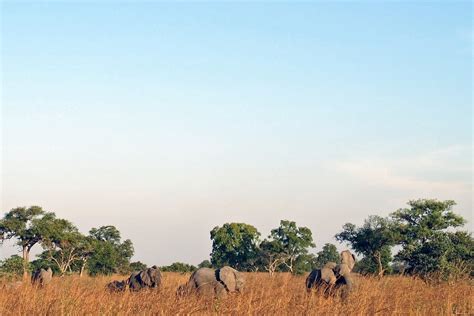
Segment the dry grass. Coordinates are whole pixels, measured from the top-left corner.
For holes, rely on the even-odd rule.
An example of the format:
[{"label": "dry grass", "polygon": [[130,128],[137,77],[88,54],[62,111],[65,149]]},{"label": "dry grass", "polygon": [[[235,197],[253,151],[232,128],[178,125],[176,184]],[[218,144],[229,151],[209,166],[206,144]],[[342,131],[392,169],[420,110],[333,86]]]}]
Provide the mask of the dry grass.
[{"label": "dry grass", "polygon": [[115,314],[221,314],[247,314],[260,315],[277,314],[309,315],[320,314],[333,315],[337,314],[360,315],[374,314],[387,315],[429,315],[474,314],[473,303],[474,294],[472,285],[468,281],[451,284],[428,285],[421,281],[406,277],[388,277],[381,279],[359,278],[357,288],[345,304],[337,298],[323,298],[315,293],[308,295],[304,287],[304,277],[278,274],[272,278],[267,274],[259,273],[250,273],[246,275],[247,282],[245,293],[238,295],[233,295],[221,301],[208,298],[189,297],[178,299],[175,295],[176,286],[185,282],[189,276],[172,273],[164,273],[163,288],[159,291],[149,291],[137,293],[108,293],[103,286],[113,278],[106,277],[94,278],[87,277],[79,278],[74,276],[54,279],[52,283],[43,289],[35,289],[28,285],[13,289],[0,284],[0,315],[32,315],[48,314],[52,315]]}]

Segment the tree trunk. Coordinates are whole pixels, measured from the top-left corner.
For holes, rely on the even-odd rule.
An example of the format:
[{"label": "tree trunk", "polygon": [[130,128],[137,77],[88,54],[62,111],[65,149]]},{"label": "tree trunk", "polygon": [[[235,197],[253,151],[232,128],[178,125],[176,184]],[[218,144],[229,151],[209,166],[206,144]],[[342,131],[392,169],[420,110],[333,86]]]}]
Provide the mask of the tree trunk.
[{"label": "tree trunk", "polygon": [[382,277],[384,273],[383,264],[382,266],[381,257],[381,253],[376,253],[376,258],[378,266],[378,277]]},{"label": "tree trunk", "polygon": [[29,255],[29,250],[27,246],[23,246],[22,250],[23,262],[23,279],[25,279],[25,281],[28,277],[28,273]]},{"label": "tree trunk", "polygon": [[80,272],[79,276],[81,277],[83,276],[83,272],[84,272],[87,260],[83,260],[80,270]]}]

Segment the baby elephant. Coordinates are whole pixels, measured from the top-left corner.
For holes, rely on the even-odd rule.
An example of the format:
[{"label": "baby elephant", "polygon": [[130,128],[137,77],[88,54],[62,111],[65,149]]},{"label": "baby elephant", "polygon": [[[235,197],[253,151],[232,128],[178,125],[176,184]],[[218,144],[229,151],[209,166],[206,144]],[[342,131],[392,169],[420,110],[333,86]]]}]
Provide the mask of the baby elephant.
[{"label": "baby elephant", "polygon": [[53,273],[51,267],[46,270],[42,268],[37,270],[32,274],[31,280],[32,284],[38,286],[42,287],[50,283],[51,282]]},{"label": "baby elephant", "polygon": [[238,292],[242,292],[245,281],[242,273],[228,266],[225,266],[216,270],[208,268],[200,268],[191,275],[189,280],[185,285],[181,285],[178,289],[176,294],[181,295],[192,293],[196,293],[200,295],[212,295],[223,299],[229,293]]},{"label": "baby elephant", "polygon": [[126,290],[127,286],[127,280],[122,280],[124,281],[113,281],[107,284],[106,288],[111,292],[122,292]]},{"label": "baby elephant", "polygon": [[355,256],[350,251],[346,250],[341,253],[341,264],[338,265],[333,262],[327,262],[322,269],[314,269],[309,275],[306,280],[306,287],[309,293],[314,288],[322,291],[327,296],[334,293],[334,290],[341,289],[341,295],[343,299],[347,298],[353,286],[353,279],[351,275],[351,272],[355,264]]}]

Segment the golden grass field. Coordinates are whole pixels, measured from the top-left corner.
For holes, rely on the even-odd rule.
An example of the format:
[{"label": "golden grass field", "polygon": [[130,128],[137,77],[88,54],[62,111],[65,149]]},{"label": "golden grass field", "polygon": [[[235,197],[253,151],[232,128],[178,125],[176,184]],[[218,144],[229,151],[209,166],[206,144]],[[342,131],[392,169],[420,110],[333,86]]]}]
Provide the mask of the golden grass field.
[{"label": "golden grass field", "polygon": [[264,273],[246,273],[246,290],[241,294],[234,294],[220,301],[210,298],[200,298],[193,296],[178,299],[175,294],[177,286],[185,282],[189,276],[175,273],[164,273],[163,285],[160,290],[135,293],[108,293],[104,288],[107,282],[114,279],[122,279],[126,277],[100,277],[96,278],[71,276],[53,279],[52,283],[42,289],[36,289],[26,284],[15,289],[10,287],[3,281],[0,285],[0,315],[46,315],[117,314],[121,315],[136,314],[161,314],[165,315],[178,314],[238,314],[269,315],[273,314],[312,315],[318,314],[333,315],[337,314],[356,315],[473,315],[474,290],[469,281],[448,284],[428,285],[420,280],[402,276],[385,277],[381,279],[360,277],[357,282],[357,287],[345,304],[338,298],[324,298],[314,293],[307,295],[304,285],[305,276],[294,276],[282,273],[272,277]]}]

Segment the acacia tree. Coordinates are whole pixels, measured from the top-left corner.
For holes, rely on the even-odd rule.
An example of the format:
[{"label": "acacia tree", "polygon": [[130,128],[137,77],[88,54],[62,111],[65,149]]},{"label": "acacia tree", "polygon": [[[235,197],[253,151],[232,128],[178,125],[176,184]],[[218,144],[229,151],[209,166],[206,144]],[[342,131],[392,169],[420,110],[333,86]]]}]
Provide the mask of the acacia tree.
[{"label": "acacia tree", "polygon": [[260,234],[256,228],[251,225],[243,223],[227,223],[220,227],[218,226],[211,230],[210,235],[212,242],[211,262],[213,266],[219,266],[228,265],[239,270],[251,270],[258,257],[258,243]]},{"label": "acacia tree", "polygon": [[272,230],[269,237],[271,240],[277,243],[281,254],[284,259],[282,263],[286,266],[291,273],[295,273],[295,263],[299,256],[303,256],[308,254],[308,248],[316,246],[313,242],[312,233],[310,229],[306,227],[297,227],[296,222],[285,220],[281,220],[278,228]]},{"label": "acacia tree", "polygon": [[24,207],[15,208],[5,214],[3,218],[0,221],[0,242],[10,239],[17,239],[17,245],[21,248],[23,263],[23,275],[26,279],[28,272],[29,259],[31,250],[34,246],[55,233],[60,228],[61,222],[57,220],[54,213],[50,212],[45,212],[40,206],[32,206],[28,208]]},{"label": "acacia tree", "polygon": [[455,214],[452,209],[457,204],[452,200],[442,201],[430,199],[421,199],[408,202],[409,208],[400,209],[390,215],[395,224],[395,229],[399,235],[399,243],[402,248],[396,256],[396,259],[404,263],[408,273],[416,273],[423,275],[431,272],[440,271],[447,276],[451,273],[453,265],[456,261],[460,260],[473,266],[474,241],[469,233],[460,231],[456,232],[449,231],[454,228],[462,226],[466,221],[459,215]]},{"label": "acacia tree", "polygon": [[396,238],[391,223],[386,219],[379,216],[369,216],[361,227],[357,227],[353,224],[347,222],[343,227],[343,231],[335,236],[336,239],[341,242],[348,242],[356,252],[374,260],[377,266],[377,272],[379,276],[382,276],[387,268],[390,261],[390,255],[387,262],[386,257],[387,252],[390,254],[390,247],[396,243]]}]

